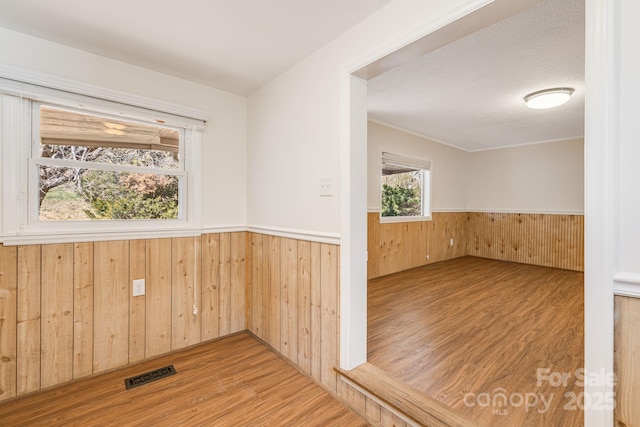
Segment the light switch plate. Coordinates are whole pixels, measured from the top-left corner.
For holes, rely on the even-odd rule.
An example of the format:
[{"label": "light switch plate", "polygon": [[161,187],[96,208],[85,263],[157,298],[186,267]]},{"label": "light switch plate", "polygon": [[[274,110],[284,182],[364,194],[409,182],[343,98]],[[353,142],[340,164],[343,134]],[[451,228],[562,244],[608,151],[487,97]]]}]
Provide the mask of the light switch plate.
[{"label": "light switch plate", "polygon": [[319,180],[319,193],[320,197],[332,197],[334,194],[334,192],[333,177],[321,177]]}]

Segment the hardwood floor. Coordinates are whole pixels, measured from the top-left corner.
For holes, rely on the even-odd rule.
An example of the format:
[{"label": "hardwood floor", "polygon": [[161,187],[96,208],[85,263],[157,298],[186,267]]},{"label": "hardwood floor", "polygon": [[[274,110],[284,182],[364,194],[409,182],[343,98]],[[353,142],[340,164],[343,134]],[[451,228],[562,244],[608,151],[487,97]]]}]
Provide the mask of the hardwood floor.
[{"label": "hardwood floor", "polygon": [[[0,426],[230,426],[367,426],[366,422],[295,369],[248,333],[240,333],[218,341],[197,346],[180,352],[109,373],[6,402],[0,405]],[[125,391],[124,379],[164,366],[173,364],[178,374]]]},{"label": "hardwood floor", "polygon": [[[371,280],[368,289],[368,361],[394,377],[437,399],[485,426],[525,426],[566,427],[583,425],[583,412],[572,409],[575,399],[583,390],[577,382],[576,371],[583,366],[584,317],[583,274],[578,272],[469,257],[463,257]],[[537,369],[541,369],[542,381],[538,382]],[[549,380],[542,378],[542,372],[551,376]]]}]

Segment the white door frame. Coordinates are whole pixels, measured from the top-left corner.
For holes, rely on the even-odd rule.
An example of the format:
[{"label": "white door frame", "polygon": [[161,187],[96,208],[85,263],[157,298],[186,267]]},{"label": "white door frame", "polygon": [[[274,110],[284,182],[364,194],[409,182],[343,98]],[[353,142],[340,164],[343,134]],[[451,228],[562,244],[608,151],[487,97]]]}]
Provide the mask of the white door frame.
[{"label": "white door frame", "polygon": [[[585,193],[585,368],[587,373],[613,373],[613,282],[614,248],[613,217],[614,212],[613,189],[614,176],[613,157],[616,142],[617,108],[615,46],[615,0],[585,0],[586,12],[586,28]],[[342,369],[351,369],[366,361],[366,294],[366,212],[366,152],[366,82],[352,75],[364,67],[451,23],[488,5],[499,8],[522,0],[469,0],[459,2],[442,15],[426,18],[423,24],[413,32],[384,42],[384,46],[367,53],[360,59],[344,66],[341,71],[341,139],[340,212],[341,224],[340,361]],[[606,406],[595,408],[585,408],[585,427],[613,427],[613,408]],[[584,393],[591,396],[601,393],[613,394],[613,386],[609,384],[599,386],[586,382]]]}]

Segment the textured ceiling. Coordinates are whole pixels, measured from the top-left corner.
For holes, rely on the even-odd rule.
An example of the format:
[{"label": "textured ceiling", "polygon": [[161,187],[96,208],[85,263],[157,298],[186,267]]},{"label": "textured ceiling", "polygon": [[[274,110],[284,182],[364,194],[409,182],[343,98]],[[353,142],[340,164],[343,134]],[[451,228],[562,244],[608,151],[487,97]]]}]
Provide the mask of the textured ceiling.
[{"label": "textured ceiling", "polygon": [[[371,79],[368,83],[368,118],[470,151],[580,137],[584,135],[584,0],[545,0],[531,8]],[[549,110],[530,110],[525,105],[522,98],[528,93],[552,87],[572,87],[576,91],[568,104]]]},{"label": "textured ceiling", "polygon": [[0,0],[0,26],[49,40],[235,93],[247,95],[391,1],[387,0],[119,0],[100,1],[79,0]]}]

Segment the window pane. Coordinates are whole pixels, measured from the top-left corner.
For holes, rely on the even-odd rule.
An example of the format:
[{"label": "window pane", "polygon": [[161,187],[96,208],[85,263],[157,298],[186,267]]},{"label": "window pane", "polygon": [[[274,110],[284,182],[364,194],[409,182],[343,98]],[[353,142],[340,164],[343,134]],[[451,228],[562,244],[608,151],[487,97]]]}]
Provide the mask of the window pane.
[{"label": "window pane", "polygon": [[39,186],[40,192],[39,221],[84,219],[88,220],[115,219],[178,219],[178,205],[179,177],[169,175],[143,174],[39,165]]},{"label": "window pane", "polygon": [[382,189],[381,214],[384,217],[401,216],[422,216],[422,177],[423,171],[419,170],[414,170],[404,171],[397,172],[385,170],[385,174],[381,178]]},{"label": "window pane", "polygon": [[180,167],[179,160],[180,134],[178,130],[159,126],[130,122],[47,107],[40,107],[40,138],[39,157],[123,165],[169,169],[176,169]]},{"label": "window pane", "polygon": [[173,153],[165,151],[118,148],[106,147],[98,147],[40,144],[40,157],[111,164],[146,167],[150,167],[162,169],[179,169],[178,153]]}]

